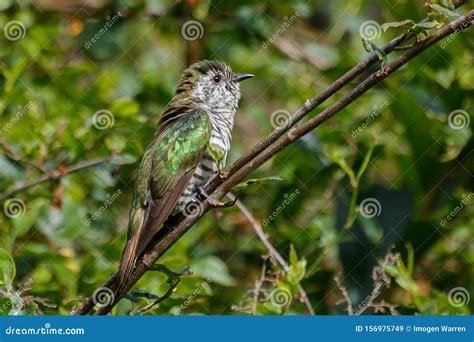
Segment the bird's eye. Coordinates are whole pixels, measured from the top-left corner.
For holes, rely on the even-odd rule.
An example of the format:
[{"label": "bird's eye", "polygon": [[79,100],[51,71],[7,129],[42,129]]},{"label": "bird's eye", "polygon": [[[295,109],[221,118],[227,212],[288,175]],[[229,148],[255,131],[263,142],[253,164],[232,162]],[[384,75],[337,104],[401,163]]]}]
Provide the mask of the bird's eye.
[{"label": "bird's eye", "polygon": [[219,84],[221,81],[221,77],[218,75],[217,75],[212,78],[214,79],[212,79],[215,84]]}]

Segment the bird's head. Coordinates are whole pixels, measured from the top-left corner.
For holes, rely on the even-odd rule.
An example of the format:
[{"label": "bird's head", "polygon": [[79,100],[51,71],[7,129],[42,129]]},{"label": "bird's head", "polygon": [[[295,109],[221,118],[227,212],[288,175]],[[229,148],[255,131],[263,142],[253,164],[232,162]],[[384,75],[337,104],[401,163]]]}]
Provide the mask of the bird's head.
[{"label": "bird's head", "polygon": [[250,74],[235,74],[229,66],[221,62],[204,60],[194,64],[188,67],[183,73],[178,87],[176,91],[176,95],[184,94],[191,97],[191,100],[199,106],[207,110],[211,111],[228,109],[231,110],[236,110],[240,96],[240,82],[254,76]]}]

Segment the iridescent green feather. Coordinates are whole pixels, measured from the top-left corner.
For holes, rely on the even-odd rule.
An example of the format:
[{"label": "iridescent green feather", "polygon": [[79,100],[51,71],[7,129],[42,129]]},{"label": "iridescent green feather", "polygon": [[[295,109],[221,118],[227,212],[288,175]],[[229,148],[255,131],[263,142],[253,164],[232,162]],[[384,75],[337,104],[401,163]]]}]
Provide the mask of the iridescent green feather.
[{"label": "iridescent green feather", "polygon": [[134,194],[133,205],[135,209],[142,207],[146,200],[148,192],[152,190],[152,198],[155,199],[163,195],[177,179],[176,178],[194,168],[198,162],[202,151],[206,146],[208,142],[211,128],[211,124],[207,114],[203,111],[199,110],[193,110],[192,112],[178,120],[156,137],[148,147],[143,157],[138,174],[138,179],[136,185],[136,190]]},{"label": "iridescent green feather", "polygon": [[211,128],[211,124],[208,116],[203,110],[194,110],[192,113],[178,120],[159,137],[160,142],[156,147],[153,154],[153,163],[151,176],[151,180],[153,189],[152,194],[154,199],[161,196],[177,181],[176,177],[188,172],[196,167],[209,140]]}]

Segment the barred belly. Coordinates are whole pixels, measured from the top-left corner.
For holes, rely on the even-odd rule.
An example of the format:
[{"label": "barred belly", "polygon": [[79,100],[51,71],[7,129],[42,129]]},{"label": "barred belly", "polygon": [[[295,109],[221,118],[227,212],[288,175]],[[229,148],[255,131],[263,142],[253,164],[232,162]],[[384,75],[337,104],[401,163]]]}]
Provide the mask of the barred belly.
[{"label": "barred belly", "polygon": [[216,163],[212,157],[209,151],[206,151],[202,161],[197,167],[193,175],[189,184],[179,199],[176,206],[173,211],[173,215],[181,211],[189,211],[184,208],[192,200],[196,198],[199,192],[199,188],[203,188],[218,171]]}]

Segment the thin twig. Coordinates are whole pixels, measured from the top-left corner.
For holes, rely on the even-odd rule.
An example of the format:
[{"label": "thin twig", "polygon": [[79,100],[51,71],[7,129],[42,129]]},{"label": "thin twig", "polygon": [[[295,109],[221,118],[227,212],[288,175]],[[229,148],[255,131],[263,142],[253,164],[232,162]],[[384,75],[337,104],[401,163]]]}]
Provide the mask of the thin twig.
[{"label": "thin twig", "polygon": [[10,146],[4,141],[0,139],[0,146],[4,152],[6,154],[15,161],[31,167],[42,173],[46,174],[47,176],[48,172],[48,171],[43,168],[40,164],[33,162],[21,157],[14,152],[12,147]]},{"label": "thin twig", "polygon": [[[110,305],[101,307],[95,314],[107,314],[140,278],[155,261],[160,257],[196,222],[211,208],[209,200],[220,199],[245,177],[280,151],[331,118],[366,92],[398,69],[433,45],[457,30],[465,30],[472,25],[474,18],[474,10],[470,10],[467,14],[446,25],[396,59],[391,62],[380,71],[375,72],[361,82],[345,96],[305,123],[294,127],[271,145],[265,146],[260,153],[255,154],[253,149],[242,158],[250,160],[243,166],[238,168],[235,163],[225,170],[222,177],[217,177],[203,190],[210,195],[208,199],[202,202],[200,215],[193,217],[180,217],[175,224],[163,238],[148,248],[143,257],[138,262],[127,283],[118,292],[116,288],[116,273],[109,278],[105,285],[115,289],[114,301]],[[93,300],[89,297],[75,313],[86,314],[93,308]],[[313,109],[313,101],[308,102],[298,111],[307,113]],[[405,39],[399,39],[397,45],[401,43]],[[365,64],[370,65],[370,60]],[[334,88],[340,89],[341,85]],[[254,156],[253,159],[246,156]]]},{"label": "thin twig", "polygon": [[[254,217],[245,205],[239,200],[237,200],[236,205],[245,217],[252,227],[256,233],[258,237],[262,242],[268,250],[270,254],[277,262],[281,266],[285,272],[289,272],[289,267],[284,259],[271,243],[266,236],[260,224]],[[231,200],[235,200],[235,195],[229,193],[228,196]]]},{"label": "thin twig", "polygon": [[82,161],[64,168],[61,172],[57,170],[54,170],[40,176],[34,180],[30,182],[20,184],[0,194],[0,201],[16,193],[26,190],[49,180],[57,179],[67,174],[98,165],[107,162],[114,160],[119,157],[114,155],[106,157],[98,158],[90,160]]},{"label": "thin twig", "polygon": [[259,279],[256,280],[255,283],[254,293],[252,309],[252,315],[256,315],[257,310],[257,306],[261,289],[262,286],[265,280],[266,268],[266,264],[267,260],[268,259],[264,258],[262,265],[261,273]]},{"label": "thin twig", "polygon": [[164,295],[158,298],[143,308],[133,313],[135,314],[132,315],[140,315],[150,310],[157,305],[166,299],[169,298],[176,289],[181,279],[178,277],[176,280],[171,283],[168,289]]},{"label": "thin twig", "polygon": [[339,276],[335,276],[334,279],[336,283],[338,288],[341,292],[343,295],[347,305],[347,309],[348,315],[353,315],[353,306],[352,301],[345,286],[342,283]]},{"label": "thin twig", "polygon": [[[261,241],[265,245],[273,259],[276,260],[279,265],[285,272],[285,273],[289,271],[289,265],[268,239],[263,230],[261,225],[255,218],[246,206],[239,200],[237,200],[236,205],[245,217],[252,227]],[[300,284],[298,288],[301,300],[305,305],[309,314],[314,315],[315,313],[312,305],[303,287]],[[228,194],[231,200],[235,200],[235,196],[232,194]]]}]

